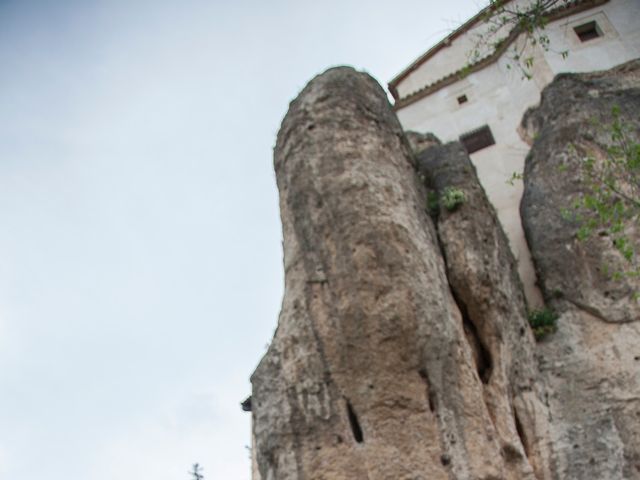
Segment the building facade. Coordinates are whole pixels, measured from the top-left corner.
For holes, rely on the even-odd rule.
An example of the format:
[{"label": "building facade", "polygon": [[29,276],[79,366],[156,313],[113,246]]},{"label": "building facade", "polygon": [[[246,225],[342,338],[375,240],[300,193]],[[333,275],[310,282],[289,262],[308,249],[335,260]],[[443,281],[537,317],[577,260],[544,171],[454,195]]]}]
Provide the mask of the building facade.
[{"label": "building facade", "polygon": [[[549,22],[542,32],[549,38],[548,49],[505,26],[497,29],[485,20],[493,14],[489,6],[430,49],[390,82],[388,87],[395,99],[395,110],[404,129],[424,133],[431,132],[444,142],[459,140],[465,145],[476,168],[480,180],[495,208],[510,241],[530,305],[541,305],[541,296],[535,285],[535,274],[520,221],[519,206],[522,190],[521,182],[507,184],[513,174],[522,172],[529,145],[518,129],[525,110],[539,103],[541,91],[558,73],[603,70],[640,57],[640,0],[575,0],[559,2],[548,14]],[[513,58],[513,51],[519,52],[521,59],[531,58],[528,80]],[[505,5],[512,11],[526,9],[531,0],[510,0]]]}]

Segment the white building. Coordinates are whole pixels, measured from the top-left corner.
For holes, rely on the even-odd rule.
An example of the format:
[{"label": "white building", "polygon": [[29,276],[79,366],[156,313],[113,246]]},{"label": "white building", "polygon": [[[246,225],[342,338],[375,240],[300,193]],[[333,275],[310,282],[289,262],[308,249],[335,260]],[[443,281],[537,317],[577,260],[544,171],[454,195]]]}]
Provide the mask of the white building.
[{"label": "white building", "polygon": [[[425,53],[389,83],[389,88],[395,99],[395,109],[404,129],[425,133],[432,132],[444,142],[460,139],[466,147],[477,170],[480,180],[497,210],[519,264],[519,270],[530,304],[537,305],[542,301],[535,285],[535,275],[522,229],[519,213],[522,186],[519,181],[513,186],[506,184],[514,172],[522,172],[529,146],[519,135],[518,130],[524,111],[539,103],[541,90],[560,72],[581,72],[608,69],[625,62],[640,57],[640,0],[562,0],[549,13],[549,22],[544,31],[549,40],[549,50],[525,41],[525,35],[518,36],[504,28],[493,33],[493,39],[505,38],[498,48],[477,42],[489,38],[490,23],[484,21],[492,10],[487,7]],[[525,46],[522,58],[532,58],[531,79],[527,80],[512,59],[513,48],[520,49]],[[509,0],[505,5],[509,10],[524,9],[533,0]]]}]

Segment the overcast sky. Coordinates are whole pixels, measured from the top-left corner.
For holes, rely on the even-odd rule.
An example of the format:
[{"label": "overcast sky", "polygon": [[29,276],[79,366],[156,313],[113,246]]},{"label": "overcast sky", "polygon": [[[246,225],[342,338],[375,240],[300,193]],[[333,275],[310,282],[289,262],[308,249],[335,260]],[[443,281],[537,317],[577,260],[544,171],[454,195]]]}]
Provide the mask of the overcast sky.
[{"label": "overcast sky", "polygon": [[0,478],[20,480],[186,480],[191,463],[200,462],[207,480],[249,480],[250,468],[246,445],[250,444],[250,417],[238,405],[250,392],[249,378],[276,327],[283,286],[281,232],[271,155],[276,133],[289,102],[311,77],[333,65],[348,64],[368,71],[384,85],[414,59],[482,6],[479,0],[357,1],[77,0],[0,0]]}]

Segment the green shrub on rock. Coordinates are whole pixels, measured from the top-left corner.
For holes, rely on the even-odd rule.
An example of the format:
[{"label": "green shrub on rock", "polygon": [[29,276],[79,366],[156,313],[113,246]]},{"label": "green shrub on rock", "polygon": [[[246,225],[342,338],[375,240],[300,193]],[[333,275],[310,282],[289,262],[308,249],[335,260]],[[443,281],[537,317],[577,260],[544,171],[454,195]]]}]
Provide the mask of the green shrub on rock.
[{"label": "green shrub on rock", "polygon": [[463,191],[459,189],[452,187],[446,187],[443,192],[440,199],[440,204],[445,207],[449,211],[453,211],[466,201],[466,197]]},{"label": "green shrub on rock", "polygon": [[547,308],[536,309],[529,312],[528,317],[529,324],[533,331],[535,339],[539,341],[557,330],[557,324],[558,314],[551,309]]}]

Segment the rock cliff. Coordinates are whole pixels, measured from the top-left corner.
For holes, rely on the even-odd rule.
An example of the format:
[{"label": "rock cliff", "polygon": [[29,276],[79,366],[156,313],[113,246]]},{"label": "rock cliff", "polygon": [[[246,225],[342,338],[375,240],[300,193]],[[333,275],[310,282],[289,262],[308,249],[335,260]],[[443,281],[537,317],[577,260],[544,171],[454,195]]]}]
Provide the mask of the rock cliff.
[{"label": "rock cliff", "polygon": [[[536,139],[527,162],[522,214],[546,301],[561,314],[557,332],[537,344],[527,322],[527,308],[513,255],[492,207],[463,148],[457,143],[442,145],[432,136],[404,135],[381,87],[370,76],[345,67],[331,69],[312,80],[291,104],[278,135],[274,161],[279,192],[284,242],[285,295],[274,339],[251,379],[254,450],[261,479],[395,479],[527,479],[640,478],[639,337],[637,304],[628,298],[635,285],[607,283],[596,275],[602,259],[616,256],[610,245],[576,244],[574,226],[555,213],[568,194],[559,176],[548,173],[558,158],[569,161],[562,147],[566,134],[579,143],[588,114],[571,113],[578,100],[567,100],[567,109],[554,109],[555,89],[573,89],[578,97],[600,102],[637,88],[637,67],[628,66],[620,81],[607,80],[612,75],[564,76],[546,90],[540,107],[526,116],[522,129]],[[639,110],[630,104],[629,117]],[[557,125],[572,125],[565,133]]]},{"label": "rock cliff", "polygon": [[[611,143],[613,106],[620,109],[620,121],[640,135],[640,61],[634,61],[611,71],[577,75],[560,75],[543,93],[540,106],[525,115],[522,128],[530,139],[535,139],[525,165],[525,190],[520,209],[524,227],[547,305],[560,313],[557,332],[538,345],[539,369],[547,391],[552,436],[549,440],[555,451],[552,460],[555,477],[561,479],[640,479],[640,308],[632,293],[640,291],[639,278],[613,279],[602,270],[622,269],[624,261],[605,232],[597,232],[586,241],[576,240],[577,224],[570,222],[561,214],[563,207],[569,207],[584,189],[581,180],[579,163],[587,155],[602,159]],[[638,238],[637,232],[629,232],[632,237]]]}]

